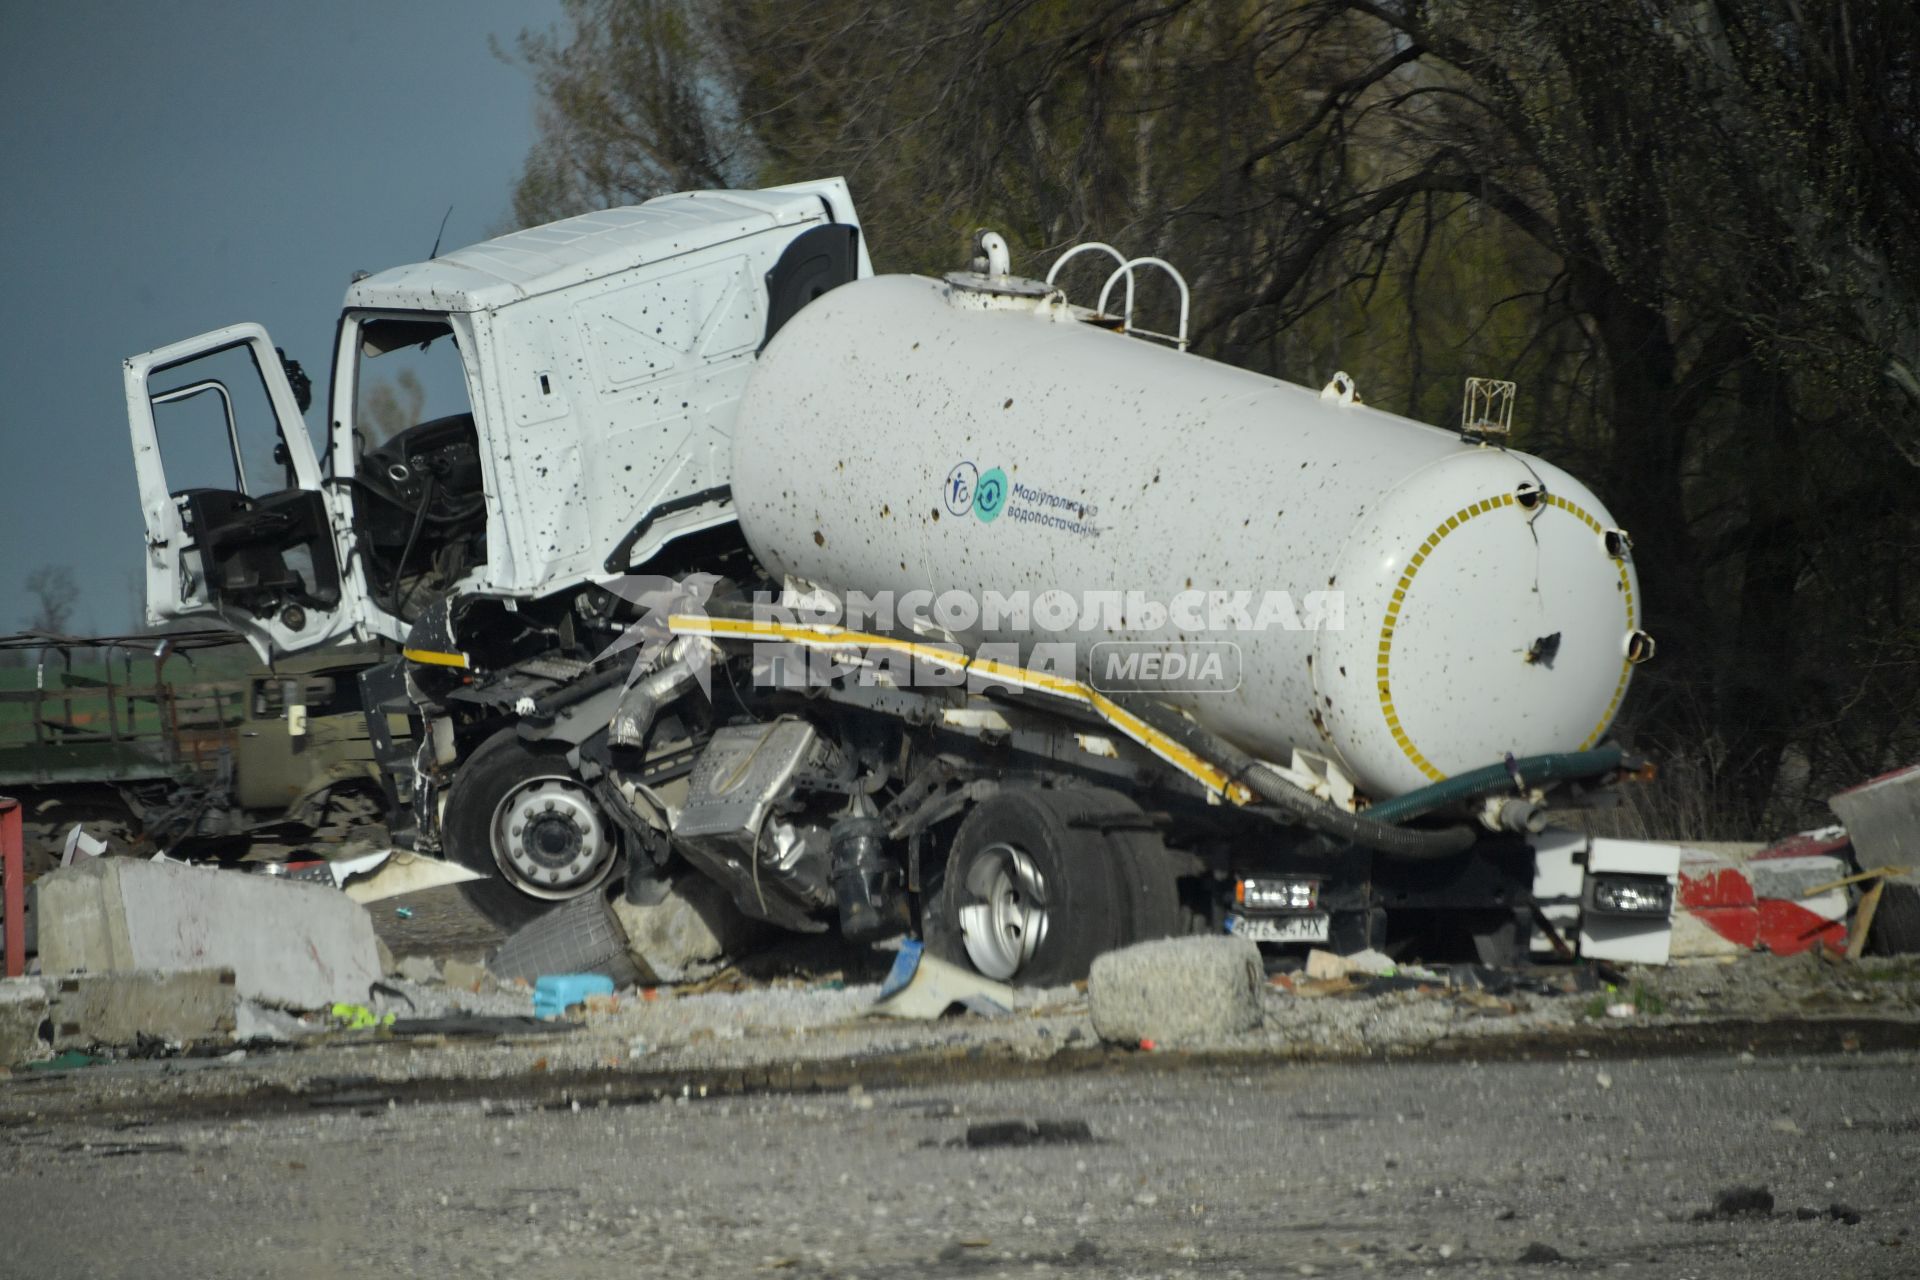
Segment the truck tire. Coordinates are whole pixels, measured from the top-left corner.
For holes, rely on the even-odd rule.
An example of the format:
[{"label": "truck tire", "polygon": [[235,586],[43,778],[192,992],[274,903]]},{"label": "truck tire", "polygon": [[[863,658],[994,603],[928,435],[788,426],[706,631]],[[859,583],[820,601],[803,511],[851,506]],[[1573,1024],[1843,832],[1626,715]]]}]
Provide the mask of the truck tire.
[{"label": "truck tire", "polygon": [[586,785],[574,775],[563,753],[534,748],[508,727],[487,740],[460,765],[447,796],[442,825],[443,844],[448,858],[488,877],[460,886],[470,905],[493,922],[510,930],[605,883],[620,860],[619,832]]},{"label": "truck tire", "polygon": [[929,878],[924,924],[925,944],[935,955],[996,980],[1031,986],[1058,985],[1085,977],[1095,957],[1113,948],[1184,931],[1173,861],[1137,806],[1115,792],[1089,788],[1060,790],[1008,789],[982,800],[962,821],[945,864]]},{"label": "truck tire", "polygon": [[1906,955],[1920,953],[1920,885],[1889,881],[1885,885],[1871,924],[1868,950],[1880,955]]},{"label": "truck tire", "polygon": [[593,973],[606,975],[620,988],[635,983],[642,977],[630,954],[627,938],[605,897],[593,891],[556,905],[518,930],[487,958],[487,969],[503,980],[524,979],[531,982],[547,974]]}]

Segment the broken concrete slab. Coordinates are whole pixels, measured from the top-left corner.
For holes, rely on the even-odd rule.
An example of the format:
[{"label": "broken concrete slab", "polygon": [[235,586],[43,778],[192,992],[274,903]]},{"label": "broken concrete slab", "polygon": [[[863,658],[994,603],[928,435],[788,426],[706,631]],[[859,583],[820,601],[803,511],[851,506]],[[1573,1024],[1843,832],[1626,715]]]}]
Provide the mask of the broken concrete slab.
[{"label": "broken concrete slab", "polygon": [[1088,981],[1089,1008],[1096,1033],[1109,1042],[1134,1045],[1144,1040],[1163,1045],[1202,1041],[1252,1030],[1262,1024],[1261,994],[1265,981],[1258,945],[1243,938],[1211,936],[1153,940],[1096,957]]},{"label": "broken concrete slab", "polygon": [[419,984],[438,983],[442,981],[442,973],[439,965],[431,956],[417,955],[408,955],[400,958],[390,972],[406,981]]},{"label": "broken concrete slab", "polygon": [[147,1037],[184,1045],[232,1036],[238,999],[233,972],[226,968],[181,971],[83,974],[55,979],[51,1012],[55,1050],[90,1048],[95,1045],[130,1046]]},{"label": "broken concrete slab", "polygon": [[1902,883],[1920,884],[1920,765],[1886,774],[1829,798],[1829,806],[1844,825],[1862,868],[1892,866],[1903,868]]},{"label": "broken concrete slab", "polygon": [[336,1002],[363,1002],[383,973],[371,921],[364,908],[327,887],[273,878],[128,859],[96,859],[40,879],[42,967],[48,975],[231,968],[239,996],[289,1008],[322,1008]]},{"label": "broken concrete slab", "polygon": [[483,963],[451,959],[442,966],[443,981],[447,987],[477,993],[483,986],[492,985],[494,978]]},{"label": "broken concrete slab", "polygon": [[50,1000],[45,982],[38,978],[18,978],[0,981],[0,1069],[51,1057],[50,1039],[42,1033],[49,1020]]},{"label": "broken concrete slab", "polygon": [[629,953],[642,974],[659,983],[677,983],[706,976],[726,960],[752,948],[765,931],[739,911],[724,888],[700,876],[684,876],[656,888],[656,902],[634,902],[619,896],[612,904],[614,914],[627,938]]}]

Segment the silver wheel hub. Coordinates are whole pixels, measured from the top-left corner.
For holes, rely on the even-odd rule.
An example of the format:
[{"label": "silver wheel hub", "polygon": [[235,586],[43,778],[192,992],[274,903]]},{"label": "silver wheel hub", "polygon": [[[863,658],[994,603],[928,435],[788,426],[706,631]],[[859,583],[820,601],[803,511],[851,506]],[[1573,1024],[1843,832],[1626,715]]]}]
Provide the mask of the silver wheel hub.
[{"label": "silver wheel hub", "polygon": [[519,888],[535,896],[555,899],[573,896],[602,878],[611,866],[616,846],[605,820],[588,791],[573,778],[555,776],[527,780],[508,793],[496,808],[490,832],[495,860],[506,877]]},{"label": "silver wheel hub", "polygon": [[965,897],[958,914],[963,943],[970,960],[983,976],[1002,981],[1013,978],[1031,959],[1045,939],[1049,921],[1046,883],[1039,869],[1024,851],[1005,843],[988,846],[970,863],[964,883]]}]

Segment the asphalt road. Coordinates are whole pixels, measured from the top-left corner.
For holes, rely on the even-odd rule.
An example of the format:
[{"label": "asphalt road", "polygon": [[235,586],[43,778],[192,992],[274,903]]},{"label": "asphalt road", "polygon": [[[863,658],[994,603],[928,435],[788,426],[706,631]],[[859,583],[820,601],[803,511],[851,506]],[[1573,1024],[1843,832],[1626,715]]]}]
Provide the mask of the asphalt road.
[{"label": "asphalt road", "polygon": [[[1129,1071],[909,1089],[698,1099],[618,1107],[516,1104],[511,1080],[486,1102],[234,1109],[182,1119],[124,1119],[55,1097],[35,1116],[14,1105],[0,1138],[0,1275],[28,1277],[479,1276],[985,1276],[1616,1275],[1680,1277],[1920,1275],[1920,1105],[1913,1053],[1754,1058],[1718,1053],[1695,1058],[1308,1065]],[[969,1148],[971,1127],[1044,1120],[1074,1142]],[[1769,1216],[1695,1222],[1721,1188],[1764,1185],[1776,1201]],[[1836,1203],[1860,1215],[1851,1226],[1828,1215]]]}]

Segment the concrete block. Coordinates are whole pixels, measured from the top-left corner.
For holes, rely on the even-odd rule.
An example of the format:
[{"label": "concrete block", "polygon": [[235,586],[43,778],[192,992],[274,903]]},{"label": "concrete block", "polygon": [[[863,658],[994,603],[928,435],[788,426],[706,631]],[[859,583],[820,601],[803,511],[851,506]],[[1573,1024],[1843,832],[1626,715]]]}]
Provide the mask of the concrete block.
[{"label": "concrete block", "polygon": [[1757,858],[1749,862],[1746,867],[1756,898],[1794,901],[1805,897],[1810,889],[1830,884],[1847,876],[1850,872],[1841,858],[1828,856],[1790,856],[1771,858]]},{"label": "concrete block", "polygon": [[447,987],[476,993],[484,986],[493,985],[493,977],[483,963],[449,959],[443,965],[443,979]]},{"label": "concrete block", "polygon": [[50,1002],[44,981],[37,978],[20,978],[0,981],[0,1068],[15,1066],[48,1057],[51,1053],[50,1041],[41,1036],[42,1025],[49,1020]]},{"label": "concrete block", "polygon": [[1139,944],[1098,956],[1091,967],[1088,985],[1090,1013],[1095,1030],[1103,1040],[1129,1045],[1148,1039],[1158,1044],[1181,1044],[1216,1039],[1258,1028],[1262,1022],[1261,993],[1266,984],[1258,945],[1246,939],[1222,936],[1175,938]]},{"label": "concrete block", "polygon": [[442,982],[442,975],[440,967],[432,957],[421,955],[409,955],[400,958],[395,966],[390,971],[403,980],[422,985]]},{"label": "concrete block", "polygon": [[657,903],[635,903],[618,896],[612,903],[614,914],[627,938],[629,953],[646,981],[673,983],[698,977],[720,962],[749,950],[763,933],[762,927],[742,914],[722,887],[700,876],[683,876],[669,885]]},{"label": "concrete block", "polygon": [[82,974],[54,979],[52,1014],[55,1050],[99,1045],[131,1046],[144,1036],[185,1045],[203,1041],[228,1039],[233,1034],[238,1000],[233,972],[222,968],[183,971]]},{"label": "concrete block", "polygon": [[1867,870],[1892,865],[1907,870],[1902,881],[1920,884],[1920,765],[1882,776],[1830,798],[1829,805],[1845,826],[1861,866]]},{"label": "concrete block", "polygon": [[1758,942],[1758,914],[1756,908],[1735,906],[1676,910],[1672,923],[1670,957],[1677,959],[1741,955],[1753,949]]},{"label": "concrete block", "polygon": [[332,888],[282,879],[128,859],[99,859],[62,870],[39,880],[41,961],[47,975],[232,969],[239,996],[291,1009],[321,1008],[336,1002],[365,1003],[372,984],[382,976],[376,941],[367,911]]}]

